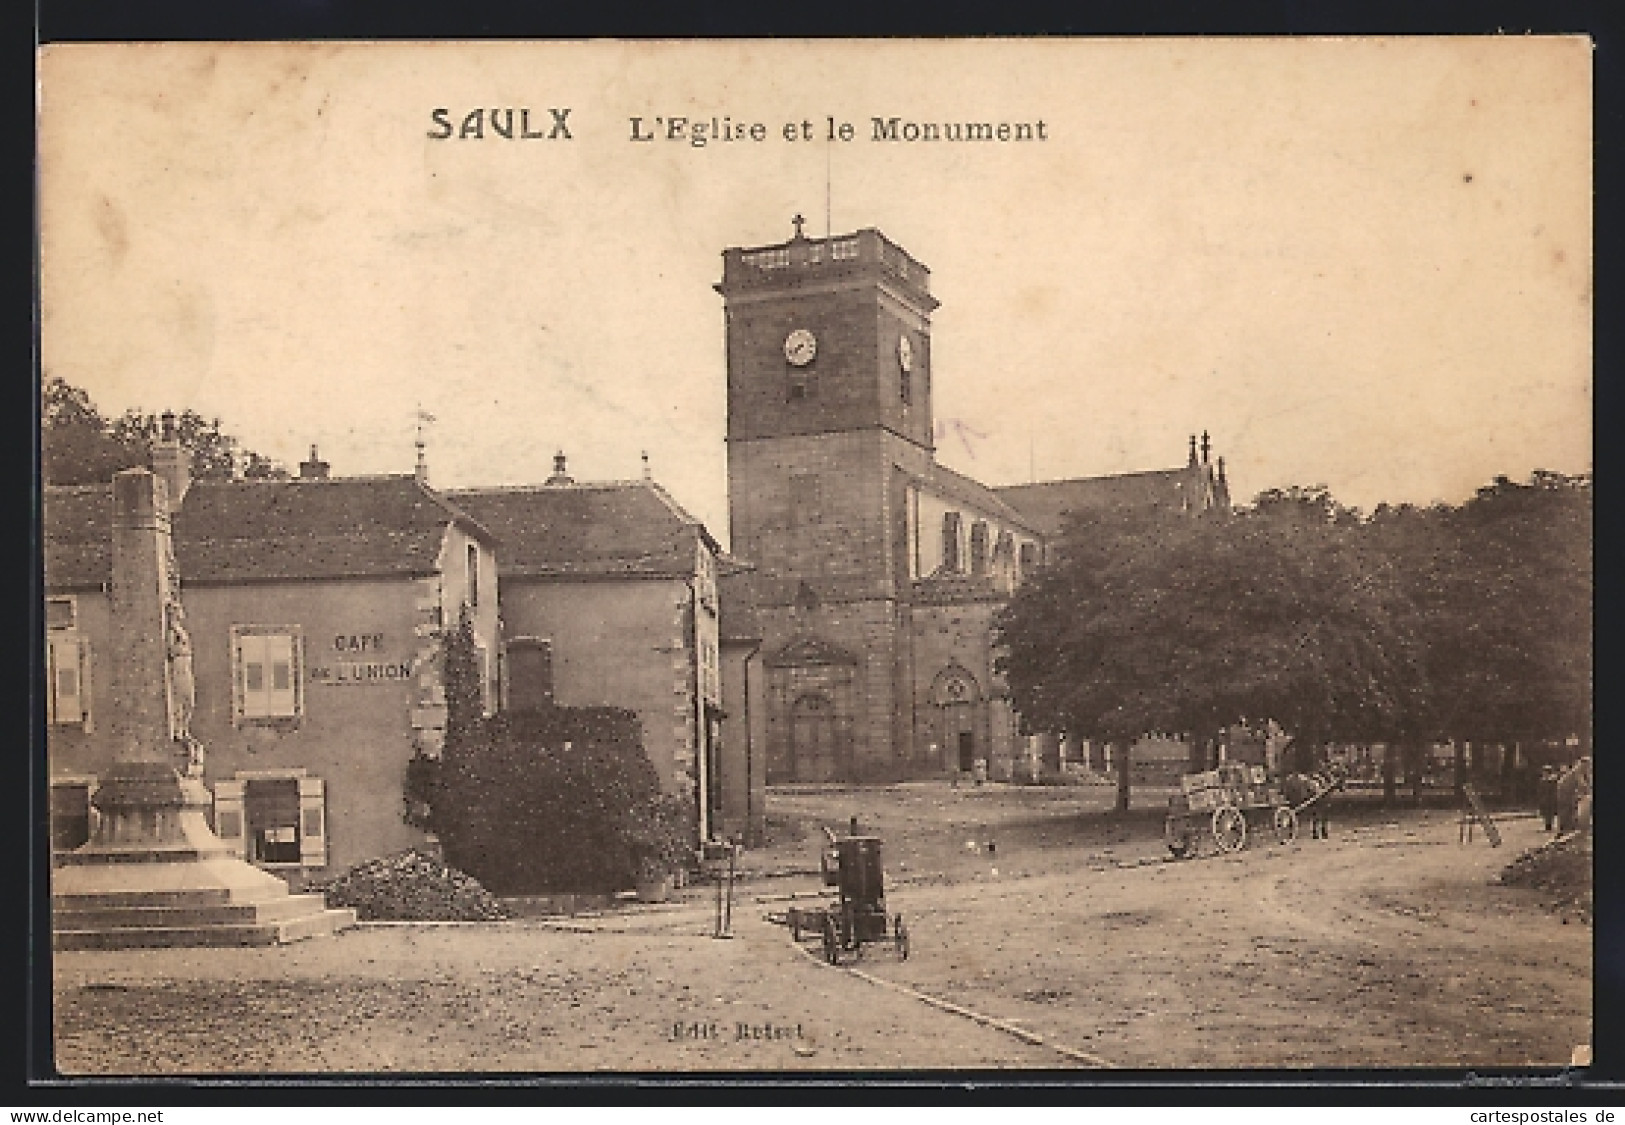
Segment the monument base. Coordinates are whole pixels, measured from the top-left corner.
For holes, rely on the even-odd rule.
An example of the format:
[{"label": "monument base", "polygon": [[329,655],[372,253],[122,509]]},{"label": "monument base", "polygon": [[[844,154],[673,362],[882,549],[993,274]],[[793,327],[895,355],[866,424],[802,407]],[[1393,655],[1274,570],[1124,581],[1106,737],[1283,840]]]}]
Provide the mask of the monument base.
[{"label": "monument base", "polygon": [[99,780],[95,803],[101,818],[90,843],[57,857],[52,876],[53,947],[58,950],[276,944],[334,933],[356,922],[353,910],[329,910],[321,894],[291,894],[285,881],[242,860],[209,829],[204,813],[211,798],[202,783],[161,762],[128,762],[115,764]]}]

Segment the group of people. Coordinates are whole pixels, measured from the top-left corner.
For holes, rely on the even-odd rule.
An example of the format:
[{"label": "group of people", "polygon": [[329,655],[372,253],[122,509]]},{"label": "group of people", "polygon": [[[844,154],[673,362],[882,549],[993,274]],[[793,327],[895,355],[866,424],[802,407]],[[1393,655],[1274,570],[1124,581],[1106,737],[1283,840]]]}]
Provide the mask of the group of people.
[{"label": "group of people", "polygon": [[1556,831],[1561,834],[1590,826],[1592,811],[1592,764],[1589,755],[1565,770],[1551,763],[1543,768],[1537,787],[1538,808],[1546,831]]}]

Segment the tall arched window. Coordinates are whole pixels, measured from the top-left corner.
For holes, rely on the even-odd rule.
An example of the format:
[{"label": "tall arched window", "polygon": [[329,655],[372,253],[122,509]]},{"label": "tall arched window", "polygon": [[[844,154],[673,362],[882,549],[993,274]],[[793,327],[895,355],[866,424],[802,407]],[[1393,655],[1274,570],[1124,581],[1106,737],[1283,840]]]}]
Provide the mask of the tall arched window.
[{"label": "tall arched window", "polygon": [[942,534],[942,570],[946,572],[956,572],[961,569],[960,542],[961,516],[959,512],[946,512],[943,517]]},{"label": "tall arched window", "polygon": [[989,546],[988,541],[989,533],[987,524],[983,521],[976,521],[972,526],[970,536],[970,571],[973,576],[981,576],[987,574]]}]

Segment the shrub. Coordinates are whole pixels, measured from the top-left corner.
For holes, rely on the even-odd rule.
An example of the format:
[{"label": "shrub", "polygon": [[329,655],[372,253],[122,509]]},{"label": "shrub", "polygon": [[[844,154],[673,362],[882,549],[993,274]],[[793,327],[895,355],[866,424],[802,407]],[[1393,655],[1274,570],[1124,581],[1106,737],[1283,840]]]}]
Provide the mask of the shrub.
[{"label": "shrub", "polygon": [[436,786],[434,822],[449,862],[500,894],[604,893],[631,887],[640,876],[676,864],[691,845],[687,802],[664,795],[657,772],[642,747],[641,730],[635,713],[622,709],[552,707],[505,713],[476,722],[448,737]]}]

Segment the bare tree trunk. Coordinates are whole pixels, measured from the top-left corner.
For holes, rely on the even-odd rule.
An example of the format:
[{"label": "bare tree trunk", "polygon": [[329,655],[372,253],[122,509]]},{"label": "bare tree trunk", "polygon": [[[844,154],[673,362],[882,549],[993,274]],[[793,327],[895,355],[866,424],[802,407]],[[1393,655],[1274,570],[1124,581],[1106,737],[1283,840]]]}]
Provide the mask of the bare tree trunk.
[{"label": "bare tree trunk", "polygon": [[1117,773],[1116,811],[1120,813],[1128,813],[1130,806],[1130,743],[1125,741],[1118,744],[1116,761]]},{"label": "bare tree trunk", "polygon": [[1455,802],[1459,803],[1465,799],[1465,788],[1467,781],[1467,759],[1469,743],[1462,741],[1452,741],[1453,757],[1453,785]]},{"label": "bare tree trunk", "polygon": [[1384,795],[1383,804],[1385,808],[1391,807],[1397,803],[1398,773],[1399,759],[1401,747],[1397,744],[1391,742],[1384,745],[1382,765]]}]

